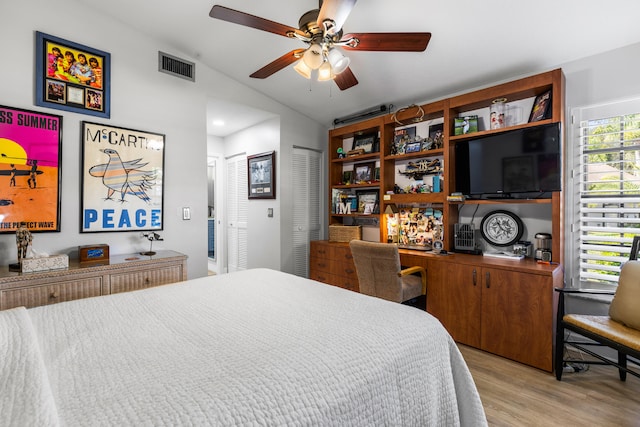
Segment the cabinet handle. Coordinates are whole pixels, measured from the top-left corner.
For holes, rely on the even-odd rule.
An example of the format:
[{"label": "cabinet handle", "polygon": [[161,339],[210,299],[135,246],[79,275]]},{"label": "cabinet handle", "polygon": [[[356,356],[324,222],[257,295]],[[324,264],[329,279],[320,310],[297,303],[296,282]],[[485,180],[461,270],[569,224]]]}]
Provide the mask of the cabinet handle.
[{"label": "cabinet handle", "polygon": [[345,269],[345,271],[347,274],[351,274],[355,272],[353,271],[355,270],[349,268]]},{"label": "cabinet handle", "polygon": [[473,272],[473,286],[476,286],[477,284],[477,271],[474,267]]},{"label": "cabinet handle", "polygon": [[486,288],[490,288],[490,272],[486,272],[485,274],[485,278]]},{"label": "cabinet handle", "polygon": [[145,283],[150,283],[150,280],[147,276],[145,279]]},{"label": "cabinet handle", "polygon": [[52,291],[54,292],[51,292],[50,296],[52,299],[56,299],[60,296],[59,295],[57,291]]}]

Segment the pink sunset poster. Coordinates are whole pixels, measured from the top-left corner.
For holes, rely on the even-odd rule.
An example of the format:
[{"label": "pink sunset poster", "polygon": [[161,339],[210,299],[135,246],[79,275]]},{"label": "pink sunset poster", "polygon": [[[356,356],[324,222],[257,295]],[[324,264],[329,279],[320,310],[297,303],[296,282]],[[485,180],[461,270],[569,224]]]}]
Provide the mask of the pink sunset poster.
[{"label": "pink sunset poster", "polygon": [[62,117],[28,110],[0,106],[0,233],[15,232],[23,220],[31,232],[46,231],[59,231],[60,189],[60,170],[62,123]]}]

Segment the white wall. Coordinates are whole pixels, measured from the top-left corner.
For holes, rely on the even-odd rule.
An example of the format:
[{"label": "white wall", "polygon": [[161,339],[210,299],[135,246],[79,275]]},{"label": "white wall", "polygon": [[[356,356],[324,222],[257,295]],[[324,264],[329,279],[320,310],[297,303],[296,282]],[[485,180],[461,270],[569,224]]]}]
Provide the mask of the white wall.
[{"label": "white wall", "polygon": [[[277,117],[261,123],[224,138],[225,144],[225,156],[229,157],[244,153],[248,156],[266,152],[275,151],[276,167],[276,199],[249,199],[247,229],[249,240],[247,257],[248,263],[246,268],[253,268],[262,267],[280,269],[280,197],[278,185],[281,173],[280,156],[280,121]],[[267,209],[273,209],[275,215],[271,218],[267,218]]]},{"label": "white wall", "polygon": [[[300,135],[305,135],[306,142],[315,147],[325,147],[327,129],[310,119],[208,68],[196,60],[99,13],[95,13],[71,0],[26,0],[18,2],[3,2],[0,18],[0,38],[3,42],[3,57],[16,66],[3,66],[0,82],[0,104],[63,115],[62,182],[61,233],[35,233],[34,245],[37,250],[53,253],[73,253],[79,244],[108,243],[113,254],[133,252],[148,248],[148,242],[140,238],[138,233],[97,233],[84,234],[79,232],[80,202],[80,122],[84,120],[165,134],[164,229],[161,233],[165,241],[154,244],[154,249],[172,249],[189,255],[189,278],[204,276],[207,271],[207,172],[206,104],[208,99],[221,99],[253,106],[280,115],[280,176],[286,176],[288,154],[292,146],[301,143]],[[111,116],[109,120],[34,106],[35,30],[111,53]],[[173,77],[157,71],[158,49],[196,63],[196,83]],[[14,233],[0,235],[0,264],[15,262],[16,254]],[[273,239],[260,239],[252,233],[249,238],[252,251],[273,251]],[[277,205],[291,206],[285,191],[279,190]],[[192,219],[188,221],[181,220],[181,208],[191,207]],[[278,232],[284,245],[288,240],[288,232]],[[268,259],[268,265],[283,264],[282,260]],[[287,251],[278,245],[278,253]],[[74,18],[69,21],[70,10]]]}]

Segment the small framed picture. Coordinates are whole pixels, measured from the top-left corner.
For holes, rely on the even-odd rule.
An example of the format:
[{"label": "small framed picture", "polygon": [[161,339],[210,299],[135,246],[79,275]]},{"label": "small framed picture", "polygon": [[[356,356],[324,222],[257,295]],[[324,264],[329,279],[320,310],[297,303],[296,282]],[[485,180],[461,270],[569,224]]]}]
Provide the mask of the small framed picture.
[{"label": "small framed picture", "polygon": [[248,186],[248,199],[276,199],[276,174],[275,151],[247,156]]},{"label": "small framed picture", "polygon": [[460,135],[477,132],[478,130],[478,115],[471,115],[473,116],[458,117],[454,119],[454,135]]},{"label": "small framed picture", "polygon": [[543,120],[549,117],[551,110],[550,108],[551,104],[551,90],[537,96],[534,101],[530,115],[529,122],[534,122],[538,121]]},{"label": "small framed picture", "polygon": [[379,213],[379,196],[378,191],[372,190],[362,190],[356,192],[358,203],[358,213],[367,214],[375,214]]},{"label": "small framed picture", "polygon": [[377,134],[367,134],[365,135],[361,135],[354,137],[352,150],[356,150],[360,149],[364,150],[364,153],[371,153],[375,151],[375,147],[377,138]]},{"label": "small framed picture", "polygon": [[420,152],[421,150],[422,143],[419,141],[415,141],[417,142],[413,142],[406,144],[405,149],[405,153],[411,153]]},{"label": "small framed picture", "polygon": [[374,178],[375,161],[366,163],[356,164],[354,167],[354,183],[364,183],[371,182]]}]

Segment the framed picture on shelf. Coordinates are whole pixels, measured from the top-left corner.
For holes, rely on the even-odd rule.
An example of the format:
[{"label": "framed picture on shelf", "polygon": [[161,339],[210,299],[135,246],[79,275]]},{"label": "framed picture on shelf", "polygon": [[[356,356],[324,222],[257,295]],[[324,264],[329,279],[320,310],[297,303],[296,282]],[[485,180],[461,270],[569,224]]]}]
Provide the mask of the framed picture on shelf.
[{"label": "framed picture on shelf", "polygon": [[551,102],[551,90],[537,96],[536,97],[533,104],[529,119],[529,122],[534,122],[538,121],[543,120],[549,117]]},{"label": "framed picture on shelf", "polygon": [[358,208],[357,212],[364,214],[375,214],[379,213],[379,202],[378,198],[379,196],[378,191],[374,190],[360,190],[356,192],[358,204]]},{"label": "framed picture on shelf", "polygon": [[352,150],[360,150],[358,149],[364,150],[364,153],[372,153],[376,151],[376,147],[377,134],[366,134],[364,135],[359,135],[354,137],[353,143]]},{"label": "framed picture on shelf", "polygon": [[375,162],[370,162],[366,163],[356,164],[354,167],[354,183],[358,184],[359,183],[365,183],[373,181],[374,178]]},{"label": "framed picture on shelf", "polygon": [[472,116],[458,117],[454,119],[454,135],[460,135],[477,132],[478,130],[478,118],[477,114]]},{"label": "framed picture on shelf", "polygon": [[0,174],[3,178],[3,190],[0,196],[0,233],[16,233],[22,221],[27,222],[26,227],[32,232],[60,232],[61,176],[62,116],[48,114],[40,112],[4,106],[0,106],[0,145],[2,156],[0,160]]},{"label": "framed picture on shelf", "polygon": [[420,152],[421,150],[422,144],[420,141],[412,142],[411,142],[405,145],[405,153],[413,153]]},{"label": "framed picture on shelf", "polygon": [[130,129],[83,121],[82,126],[81,214],[80,233],[100,232],[154,231],[163,229],[163,188],[165,135],[151,132]]},{"label": "framed picture on shelf", "polygon": [[106,118],[110,118],[110,54],[106,52],[40,32],[36,32],[36,92],[36,105]]},{"label": "framed picture on shelf", "polygon": [[275,151],[247,156],[248,168],[248,199],[276,199],[276,184],[275,180],[276,174]]}]

